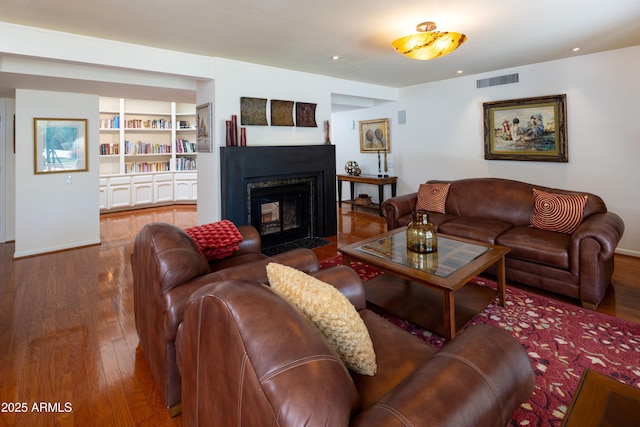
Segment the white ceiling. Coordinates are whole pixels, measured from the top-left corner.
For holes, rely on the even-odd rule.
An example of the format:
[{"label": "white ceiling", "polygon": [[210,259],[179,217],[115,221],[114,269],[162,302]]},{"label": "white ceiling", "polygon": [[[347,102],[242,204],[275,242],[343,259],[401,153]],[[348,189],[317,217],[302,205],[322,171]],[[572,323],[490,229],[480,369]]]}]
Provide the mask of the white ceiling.
[{"label": "white ceiling", "polygon": [[[640,0],[540,0],[529,2],[506,0],[317,0],[313,1],[291,0],[112,0],[100,2],[87,0],[0,0],[0,21],[210,56],[220,57],[358,81],[397,87],[456,77],[459,69],[468,75],[625,47],[640,45]],[[426,20],[436,21],[439,30],[464,32],[468,37],[467,42],[450,55],[430,61],[416,61],[401,56],[389,45],[394,39],[415,32],[415,25]],[[340,60],[331,60],[332,55],[340,55]]]}]

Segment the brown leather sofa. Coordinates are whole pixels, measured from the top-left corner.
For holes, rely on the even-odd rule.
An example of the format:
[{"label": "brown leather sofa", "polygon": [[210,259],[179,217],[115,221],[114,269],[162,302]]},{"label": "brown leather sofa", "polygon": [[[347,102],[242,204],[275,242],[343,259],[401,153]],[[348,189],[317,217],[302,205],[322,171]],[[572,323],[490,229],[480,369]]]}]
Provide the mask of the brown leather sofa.
[{"label": "brown leather sofa", "polygon": [[152,223],[144,226],[136,237],[131,258],[133,274],[135,323],[141,346],[161,395],[172,416],[180,412],[181,381],[176,361],[175,339],[179,325],[182,321],[185,306],[190,295],[198,289],[209,283],[238,278],[267,281],[266,264],[273,261],[311,273],[319,269],[318,259],[312,251],[307,249],[297,249],[271,257],[260,254],[261,241],[259,233],[251,226],[237,226],[243,238],[238,250],[228,257],[220,260],[214,260],[209,263],[191,238],[183,229],[167,223]]},{"label": "brown leather sofa", "polygon": [[[450,183],[444,214],[433,212],[428,216],[440,233],[501,245],[510,248],[506,261],[506,279],[581,300],[583,307],[595,309],[601,301],[610,282],[614,268],[614,251],[624,231],[624,223],[618,215],[608,211],[604,201],[594,194],[543,187],[517,181],[495,178],[473,178],[451,181],[432,180],[427,183]],[[534,205],[533,188],[554,193],[587,195],[583,222],[571,235],[529,227]],[[416,208],[417,192],[385,200],[382,206],[389,230],[408,225],[412,218],[411,212]]]},{"label": "brown leather sofa", "polygon": [[212,284],[201,288],[190,297],[177,338],[178,362],[182,375],[183,405],[182,421],[184,426],[270,426],[277,427],[349,426],[506,426],[516,408],[528,399],[533,390],[535,379],[531,363],[523,347],[505,331],[488,325],[471,326],[439,350],[389,322],[366,308],[364,290],[359,276],[347,266],[337,266],[314,274],[320,279],[337,287],[355,306],[369,331],[376,355],[377,373],[373,376],[360,375],[348,370],[318,328],[303,314],[269,287],[254,281],[234,280]]}]

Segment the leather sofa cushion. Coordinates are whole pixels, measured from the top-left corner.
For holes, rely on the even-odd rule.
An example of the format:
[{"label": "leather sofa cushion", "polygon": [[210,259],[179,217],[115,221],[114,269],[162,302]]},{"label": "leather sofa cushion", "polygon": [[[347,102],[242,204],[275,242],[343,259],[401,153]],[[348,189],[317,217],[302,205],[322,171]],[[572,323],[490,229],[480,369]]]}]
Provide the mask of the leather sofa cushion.
[{"label": "leather sofa cushion", "polygon": [[569,251],[571,240],[571,236],[567,234],[542,230],[536,228],[523,226],[513,228],[500,235],[496,240],[496,244],[508,247],[512,250],[506,257],[520,259],[544,264],[564,269],[569,269]]},{"label": "leather sofa cushion", "polygon": [[372,311],[364,309],[359,312],[370,334],[376,354],[378,369],[375,376],[367,376],[352,372],[352,377],[361,400],[362,409],[365,410],[385,396],[406,378],[410,377],[413,372],[425,364],[428,359],[435,353],[437,349],[418,338],[410,334],[402,332],[400,328]]},{"label": "leather sofa cushion", "polygon": [[460,217],[442,224],[438,228],[438,232],[468,239],[494,244],[496,243],[496,238],[501,234],[512,228],[512,224],[496,219],[472,217]]}]

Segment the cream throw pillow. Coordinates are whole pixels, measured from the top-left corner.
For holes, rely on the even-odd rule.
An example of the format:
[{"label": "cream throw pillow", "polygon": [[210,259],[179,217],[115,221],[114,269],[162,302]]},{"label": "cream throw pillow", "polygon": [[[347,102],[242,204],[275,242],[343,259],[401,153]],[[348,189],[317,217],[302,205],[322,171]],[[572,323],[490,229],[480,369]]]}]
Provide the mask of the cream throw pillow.
[{"label": "cream throw pillow", "polygon": [[365,324],[351,302],[334,287],[300,271],[291,267],[275,263],[269,263],[266,268],[270,285],[273,289],[298,308],[319,328],[339,355],[347,367],[361,374],[373,376],[376,372],[377,368],[375,355],[372,342]]}]

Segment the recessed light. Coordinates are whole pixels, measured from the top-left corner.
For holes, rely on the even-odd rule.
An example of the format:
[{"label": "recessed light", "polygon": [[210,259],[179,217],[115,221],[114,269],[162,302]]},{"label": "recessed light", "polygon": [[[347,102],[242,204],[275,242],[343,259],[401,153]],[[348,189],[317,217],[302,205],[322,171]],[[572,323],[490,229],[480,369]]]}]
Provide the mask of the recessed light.
[{"label": "recessed light", "polygon": [[339,60],[340,58],[340,56],[339,55],[335,55],[330,58],[333,60]]},{"label": "recessed light", "polygon": [[575,52],[576,52],[580,50],[580,48],[578,47],[576,47],[572,49],[574,53]]},{"label": "recessed light", "polygon": [[465,72],[463,70],[459,70],[458,69],[457,74],[462,74]]}]

